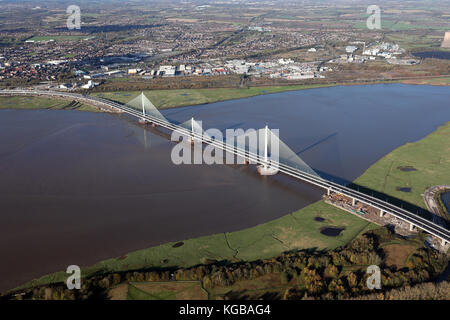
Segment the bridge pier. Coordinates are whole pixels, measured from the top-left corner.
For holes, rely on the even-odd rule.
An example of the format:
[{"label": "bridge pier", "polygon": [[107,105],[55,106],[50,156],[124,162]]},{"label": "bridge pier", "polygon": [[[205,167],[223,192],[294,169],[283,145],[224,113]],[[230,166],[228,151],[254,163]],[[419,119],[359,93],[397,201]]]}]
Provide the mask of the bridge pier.
[{"label": "bridge pier", "polygon": [[415,226],[411,223],[410,222],[410,226],[409,231],[414,231]]},{"label": "bridge pier", "polygon": [[278,173],[278,170],[272,167],[268,166],[261,165],[257,167],[257,170],[260,175],[267,176],[274,175]]},{"label": "bridge pier", "polygon": [[352,206],[355,206],[356,204],[356,199],[354,198],[352,198]]},{"label": "bridge pier", "polygon": [[249,154],[245,149],[244,154],[244,158],[243,156],[244,164],[245,165],[249,165],[250,163]]},{"label": "bridge pier", "polygon": [[447,243],[443,238],[441,244],[443,247],[447,245]]},{"label": "bridge pier", "polygon": [[327,190],[327,195],[330,196],[331,194],[331,190],[329,187]]},{"label": "bridge pier", "polygon": [[144,125],[148,124],[150,122],[146,120],[147,119],[142,118],[141,117],[138,121],[139,124]]},{"label": "bridge pier", "polygon": [[380,210],[380,217],[383,217],[385,213],[383,210]]}]

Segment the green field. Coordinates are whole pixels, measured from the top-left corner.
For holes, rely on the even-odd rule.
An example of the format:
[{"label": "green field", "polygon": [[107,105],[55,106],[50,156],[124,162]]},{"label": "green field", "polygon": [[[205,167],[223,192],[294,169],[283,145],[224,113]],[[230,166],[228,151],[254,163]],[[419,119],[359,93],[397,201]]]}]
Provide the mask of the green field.
[{"label": "green field", "polygon": [[10,97],[4,96],[0,96],[0,109],[20,109],[29,110],[36,109],[59,110],[74,110],[85,111],[98,112],[98,109],[84,104],[78,103],[72,103],[71,101],[52,98],[38,97],[32,97],[16,96]]},{"label": "green field", "polygon": [[[417,142],[404,145],[384,157],[370,168],[359,178],[354,182],[360,185],[369,187],[374,190],[385,193],[389,195],[426,209],[422,194],[431,186],[448,184],[450,180],[450,121],[448,123],[437,130],[425,138]],[[397,187],[410,187],[412,192],[404,192],[396,190]],[[408,167],[415,168],[415,171],[402,171],[398,167]]]},{"label": "green field", "polygon": [[403,48],[407,50],[412,50],[420,48],[428,48],[433,47],[433,50],[437,49],[440,45],[444,36],[436,36],[427,34],[425,30],[425,34],[420,33],[420,34],[409,33],[405,32],[395,32],[386,34],[386,40],[397,43],[399,45]]},{"label": "green field", "polygon": [[[425,25],[426,21],[422,21],[421,23],[412,23],[408,21],[401,21],[395,20],[381,19],[381,30],[399,31],[410,30],[432,29],[439,30],[446,30],[446,26]],[[358,22],[354,24],[354,27],[360,29],[367,29],[366,21],[369,16],[365,16],[363,22]]]},{"label": "green field", "polygon": [[[183,106],[203,104],[235,99],[250,97],[260,95],[274,93],[297,90],[334,86],[331,84],[319,84],[317,85],[302,85],[280,86],[257,87],[243,88],[225,88],[203,89],[185,89],[163,90],[154,90],[144,91],[144,93],[152,102],[158,108],[169,108]],[[92,95],[109,99],[123,103],[127,103],[142,92],[133,91],[126,91],[122,92],[92,93]]]},{"label": "green field", "polygon": [[424,79],[410,80],[406,80],[402,81],[403,83],[408,84],[428,85],[445,86],[449,86],[450,84],[450,77],[443,77],[441,78],[434,78]]},{"label": "green field", "polygon": [[68,41],[76,41],[78,40],[87,38],[87,36],[76,35],[70,36],[63,36],[55,35],[53,36],[35,36],[26,40],[32,40],[36,42],[41,42],[46,41],[53,40],[57,42]]},{"label": "green field", "polygon": [[[184,245],[174,248],[175,242],[133,252],[123,257],[106,260],[83,270],[83,276],[88,276],[97,272],[107,272],[139,269],[153,267],[187,267],[214,261],[250,261],[273,257],[283,252],[298,249],[314,248],[318,250],[330,250],[344,245],[361,233],[377,227],[377,226],[321,201],[278,219],[247,229],[235,232],[217,234],[183,241]],[[29,283],[25,286],[64,281],[67,275],[63,272],[45,276]],[[346,227],[344,231],[337,237],[329,237],[320,233],[320,229],[326,226]],[[324,222],[318,222],[313,219],[318,216],[325,218]]]},{"label": "green field", "polygon": [[156,282],[134,282],[120,285],[109,292],[112,299],[117,300],[189,300],[208,300],[208,293],[202,286],[201,281],[158,281]]}]

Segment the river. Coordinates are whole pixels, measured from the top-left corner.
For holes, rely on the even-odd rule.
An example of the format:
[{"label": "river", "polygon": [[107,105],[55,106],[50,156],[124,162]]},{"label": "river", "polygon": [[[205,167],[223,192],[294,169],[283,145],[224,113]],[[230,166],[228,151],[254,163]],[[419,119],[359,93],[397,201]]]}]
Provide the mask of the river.
[{"label": "river", "polygon": [[[0,110],[0,253],[2,257],[0,267],[0,292],[47,273],[63,270],[70,264],[85,266],[135,250],[173,241],[211,234],[238,230],[272,220],[317,201],[323,191],[282,176],[260,177],[253,167],[218,165],[173,165],[169,155],[174,144],[150,129],[139,127],[135,120],[123,115],[56,110]],[[280,129],[280,138],[316,170],[342,179],[353,180],[380,158],[399,146],[422,138],[450,119],[450,92],[446,87],[391,85],[346,86],[288,92],[198,106],[170,109],[163,112],[170,119],[183,122],[191,117],[203,121],[203,128],[261,128],[267,122],[271,128]]]}]

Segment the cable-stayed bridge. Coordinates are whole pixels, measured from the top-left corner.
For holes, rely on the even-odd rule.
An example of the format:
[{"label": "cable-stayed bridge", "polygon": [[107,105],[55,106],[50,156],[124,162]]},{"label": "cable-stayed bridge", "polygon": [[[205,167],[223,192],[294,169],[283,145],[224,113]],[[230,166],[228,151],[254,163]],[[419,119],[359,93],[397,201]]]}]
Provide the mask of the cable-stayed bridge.
[{"label": "cable-stayed bridge", "polygon": [[[191,119],[181,124],[176,124],[166,119],[143,94],[143,93],[125,105],[102,98],[78,94],[52,91],[30,90],[0,90],[0,95],[20,95],[51,96],[71,99],[107,109],[125,113],[138,118],[141,123],[150,123],[179,133],[201,143],[213,146],[218,149],[242,158],[259,165],[262,170],[261,174],[272,174],[271,169],[276,167],[276,171],[308,183],[326,190],[327,194],[338,193],[351,199],[354,203],[359,202],[377,209],[381,216],[388,214],[408,223],[411,231],[415,228],[419,228],[441,240],[443,245],[450,243],[450,231],[443,227],[413,213],[385,201],[323,178],[316,173],[279,139],[272,140],[274,133],[266,127],[262,129],[265,136],[265,151],[261,153],[240,143],[229,144],[222,140],[218,140],[214,137],[207,134],[195,120]],[[268,140],[279,142],[279,159],[275,160],[268,156],[268,149],[274,146],[269,145]]]}]

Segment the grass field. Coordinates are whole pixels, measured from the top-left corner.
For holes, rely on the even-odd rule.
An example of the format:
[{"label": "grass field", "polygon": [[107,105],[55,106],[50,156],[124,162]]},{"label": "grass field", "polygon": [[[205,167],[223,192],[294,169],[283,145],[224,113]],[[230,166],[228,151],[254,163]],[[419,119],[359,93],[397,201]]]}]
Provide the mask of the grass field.
[{"label": "grass field", "polygon": [[98,109],[84,104],[78,103],[72,103],[71,101],[59,99],[42,97],[31,97],[13,96],[15,97],[0,96],[0,109],[20,109],[29,110],[36,109],[59,110],[74,110],[85,111],[98,112]]},{"label": "grass field", "polygon": [[[175,281],[165,282],[159,281],[161,282],[134,282],[127,284],[126,300],[208,300],[208,293],[203,288],[200,281]],[[124,296],[123,292],[124,288],[119,288],[119,290],[114,291],[114,289],[110,291],[111,297],[116,300],[123,300]]]},{"label": "grass field", "polygon": [[[303,85],[281,86],[256,87],[244,88],[224,88],[202,89],[186,89],[164,90],[156,90],[144,91],[144,93],[152,102],[158,108],[169,108],[183,106],[203,104],[226,100],[243,98],[266,94],[289,91],[334,86],[329,84],[322,84],[320,85]],[[123,103],[126,103],[142,92],[129,91],[131,92],[117,92],[93,93],[92,95],[109,99]]]},{"label": "grass field", "polygon": [[296,284],[297,280],[293,279],[288,283],[281,283],[281,274],[277,273],[272,273],[249,280],[245,280],[237,281],[230,286],[222,287],[224,286],[216,286],[213,288],[208,290],[210,299],[214,300],[217,299],[223,299],[223,297],[227,297],[231,299],[242,299],[257,300],[261,299],[269,293],[270,295],[270,299],[280,299],[287,288],[291,287]]},{"label": "grass field", "polygon": [[[444,26],[426,25],[426,21],[422,21],[421,23],[412,23],[408,21],[401,21],[395,20],[381,19],[381,27],[383,30],[400,31],[408,30],[429,29],[443,30],[447,29]],[[365,17],[363,22],[358,22],[354,24],[355,28],[363,29],[367,29],[366,21],[367,17]]]},{"label": "grass field", "polygon": [[443,38],[443,33],[442,36],[437,36],[426,33],[426,30],[418,34],[409,32],[395,32],[386,34],[386,40],[397,43],[399,45],[403,48],[407,50],[412,50],[420,48],[428,48],[433,47],[433,50],[435,50],[439,47],[441,43]]},{"label": "grass field", "polygon": [[450,77],[444,77],[440,78],[433,78],[423,79],[403,80],[402,83],[407,84],[427,85],[446,86],[450,86]]},{"label": "grass field", "polygon": [[[434,132],[425,138],[415,143],[409,143],[400,147],[384,157],[371,167],[359,178],[355,182],[359,184],[408,202],[425,209],[426,207],[423,197],[425,190],[431,186],[448,184],[450,180],[450,121],[445,125],[440,127]],[[396,189],[398,187],[410,187],[412,192],[403,192]],[[415,169],[414,171],[403,171],[398,168],[402,167],[411,167]]]},{"label": "grass field", "polygon": [[258,277],[254,279],[237,281],[230,286],[216,286],[210,289],[204,289],[199,281],[173,281],[137,282],[123,283],[109,290],[108,294],[111,300],[209,300],[223,299],[225,297],[233,299],[250,299],[255,300],[263,298],[269,291],[272,298],[281,298],[286,289],[297,283],[295,278],[288,283],[282,283],[280,273],[273,273]]},{"label": "grass field", "polygon": [[88,36],[81,35],[77,36],[76,35],[68,36],[61,36],[56,35],[52,36],[36,36],[26,40],[31,40],[37,42],[39,42],[53,40],[57,42],[68,41],[76,41],[78,40],[87,38]]},{"label": "grass field", "polygon": [[[273,221],[247,229],[235,232],[218,234],[183,241],[184,245],[180,247],[174,247],[175,242],[133,252],[128,254],[124,257],[106,260],[83,270],[83,277],[99,272],[120,271],[153,267],[187,267],[205,263],[209,261],[250,261],[272,257],[288,250],[312,248],[319,250],[329,250],[344,245],[358,235],[377,226],[344,211],[320,201],[305,208]],[[51,282],[59,282],[66,278],[67,274],[60,272],[32,281],[27,285],[34,285]],[[327,226],[345,227],[344,231],[337,237],[329,237],[320,233],[320,229]],[[314,218],[318,216],[325,218],[324,222],[318,222]]]}]

